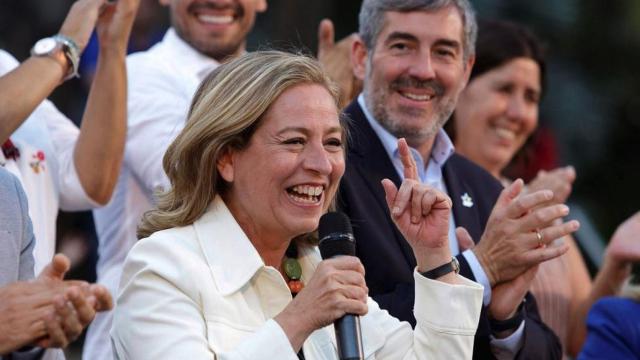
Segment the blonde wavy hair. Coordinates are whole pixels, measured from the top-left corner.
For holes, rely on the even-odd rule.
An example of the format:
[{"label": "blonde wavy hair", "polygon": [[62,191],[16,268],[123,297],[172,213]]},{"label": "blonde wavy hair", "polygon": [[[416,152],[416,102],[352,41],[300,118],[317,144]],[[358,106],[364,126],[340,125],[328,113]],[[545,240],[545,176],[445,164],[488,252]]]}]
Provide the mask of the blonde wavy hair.
[{"label": "blonde wavy hair", "polygon": [[[154,232],[169,228],[189,225],[202,216],[216,195],[224,193],[227,183],[218,175],[217,166],[218,159],[229,150],[242,150],[247,146],[252,135],[259,125],[263,116],[278,97],[287,89],[300,84],[319,84],[327,89],[338,107],[339,94],[336,86],[325,73],[317,61],[307,56],[276,51],[259,51],[246,54],[218,67],[202,82],[192,101],[185,127],[169,147],[163,159],[163,167],[170,181],[171,189],[158,194],[157,208],[144,214],[137,231],[138,239],[148,237]],[[341,124],[345,131],[344,120],[341,116]]]}]

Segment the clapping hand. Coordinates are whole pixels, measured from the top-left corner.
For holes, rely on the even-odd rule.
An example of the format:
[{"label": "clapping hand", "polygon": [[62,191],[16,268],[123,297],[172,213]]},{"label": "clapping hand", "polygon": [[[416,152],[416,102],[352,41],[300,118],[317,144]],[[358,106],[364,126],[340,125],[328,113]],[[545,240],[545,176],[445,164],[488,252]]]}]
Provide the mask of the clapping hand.
[{"label": "clapping hand", "polygon": [[64,347],[77,338],[94,317],[96,312],[110,310],[113,306],[112,298],[106,288],[100,285],[91,285],[83,281],[63,280],[65,274],[69,268],[69,261],[64,255],[56,255],[35,280],[18,282],[6,286],[0,289],[0,344],[0,355],[16,350],[23,346],[32,344],[42,347]]},{"label": "clapping hand", "polygon": [[640,262],[640,212],[638,212],[619,225],[611,239],[606,251],[606,257],[619,266],[625,267],[634,262]]},{"label": "clapping hand", "polygon": [[531,193],[540,190],[550,190],[554,193],[553,202],[559,204],[565,203],[571,193],[573,183],[576,178],[576,174],[575,169],[571,166],[566,166],[568,167],[557,168],[548,172],[543,170],[539,171],[535,178],[527,184],[527,191]]},{"label": "clapping hand", "polygon": [[64,281],[64,276],[70,267],[69,259],[62,255],[56,255],[50,264],[45,268],[34,282],[44,284],[52,288],[57,288],[61,290],[49,299],[50,309],[43,319],[47,335],[42,337],[36,342],[39,347],[65,347],[79,336],[84,328],[92,321],[98,311],[110,310],[113,306],[111,295],[102,285],[91,285],[83,281]]}]

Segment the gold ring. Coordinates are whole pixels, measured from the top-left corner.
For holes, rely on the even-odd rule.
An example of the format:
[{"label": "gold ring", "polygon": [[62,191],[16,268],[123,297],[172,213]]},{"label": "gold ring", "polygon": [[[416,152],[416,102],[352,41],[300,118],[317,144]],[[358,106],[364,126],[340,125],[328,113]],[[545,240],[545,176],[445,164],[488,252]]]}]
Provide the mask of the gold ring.
[{"label": "gold ring", "polygon": [[538,247],[543,247],[544,245],[543,241],[543,237],[540,231],[537,230],[535,231],[538,242]]}]

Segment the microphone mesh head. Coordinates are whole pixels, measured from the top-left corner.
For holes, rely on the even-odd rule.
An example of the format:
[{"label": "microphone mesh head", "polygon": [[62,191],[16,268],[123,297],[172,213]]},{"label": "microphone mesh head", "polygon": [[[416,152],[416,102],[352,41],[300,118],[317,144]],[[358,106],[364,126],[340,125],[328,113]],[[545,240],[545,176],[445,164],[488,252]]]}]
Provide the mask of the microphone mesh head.
[{"label": "microphone mesh head", "polygon": [[351,225],[350,220],[344,213],[338,212],[329,212],[320,217],[318,232],[320,240],[321,239],[332,233],[347,233],[351,234],[353,233]]},{"label": "microphone mesh head", "polygon": [[341,255],[355,255],[355,242],[353,237],[351,224],[349,219],[345,214],[337,212],[332,212],[324,215],[320,218],[318,232],[320,240],[319,247],[322,258],[326,259]]}]

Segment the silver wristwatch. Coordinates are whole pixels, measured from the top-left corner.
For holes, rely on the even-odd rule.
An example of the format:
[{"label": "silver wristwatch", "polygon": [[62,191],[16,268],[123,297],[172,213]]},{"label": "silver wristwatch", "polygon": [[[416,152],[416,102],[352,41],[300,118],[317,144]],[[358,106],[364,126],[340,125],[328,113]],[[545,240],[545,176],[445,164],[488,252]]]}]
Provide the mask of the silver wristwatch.
[{"label": "silver wristwatch", "polygon": [[80,56],[80,52],[78,46],[73,40],[66,36],[59,34],[52,37],[44,38],[36,42],[31,50],[31,55],[40,57],[47,56],[55,57],[58,52],[62,52],[70,65],[68,73],[64,76],[64,81],[78,76],[78,71]]}]

